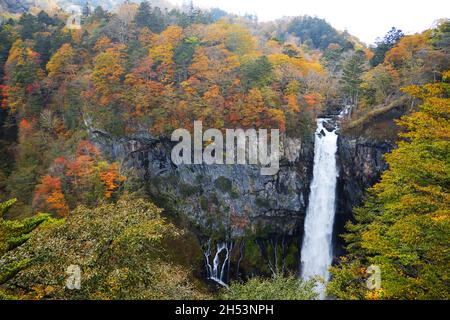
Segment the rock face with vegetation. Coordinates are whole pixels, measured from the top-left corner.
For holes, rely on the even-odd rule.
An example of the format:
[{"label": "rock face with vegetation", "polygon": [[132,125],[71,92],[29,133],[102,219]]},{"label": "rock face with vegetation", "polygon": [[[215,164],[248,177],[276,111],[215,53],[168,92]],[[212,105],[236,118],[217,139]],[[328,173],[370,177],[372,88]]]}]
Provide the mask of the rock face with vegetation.
[{"label": "rock face with vegetation", "polygon": [[[313,165],[314,147],[311,139],[289,138],[283,139],[283,153],[279,173],[274,176],[262,176],[257,166],[227,165],[187,165],[175,166],[170,159],[170,153],[174,144],[170,141],[153,137],[147,133],[141,133],[133,137],[115,138],[101,131],[91,131],[91,140],[114,161],[121,163],[123,173],[129,177],[130,188],[142,189],[160,204],[173,212],[178,212],[197,227],[201,245],[205,248],[211,239],[215,242],[236,242],[244,249],[256,241],[256,255],[260,255],[259,261],[243,259],[243,270],[236,270],[240,253],[236,253],[231,262],[232,277],[239,277],[240,272],[251,272],[253,267],[271,273],[270,267],[266,269],[268,260],[273,269],[278,268],[285,270],[285,261],[289,261],[286,266],[292,271],[296,268],[289,255],[299,255],[299,243],[298,239],[302,238]],[[338,141],[338,162],[339,172],[337,192],[336,214],[334,231],[335,257],[343,254],[344,243],[339,235],[345,232],[345,224],[352,219],[353,206],[361,205],[364,198],[364,191],[378,181],[383,173],[388,167],[383,156],[394,148],[392,142],[363,137],[355,138],[349,135],[341,134]],[[280,254],[280,266],[276,266],[275,257]]]},{"label": "rock face with vegetation", "polygon": [[[230,250],[226,279],[238,279],[254,273],[270,274],[278,272],[294,271],[298,268],[299,240],[303,233],[303,224],[307,206],[314,154],[312,140],[285,138],[283,142],[283,156],[280,162],[280,170],[275,176],[261,176],[259,166],[237,165],[185,165],[175,166],[170,159],[170,153],[174,144],[164,139],[156,139],[146,133],[142,133],[132,138],[114,138],[102,132],[94,131],[91,139],[110,159],[121,163],[122,171],[127,177],[128,188],[148,194],[160,205],[195,227],[200,244],[206,255],[211,249],[210,264],[217,251],[216,246],[225,242]],[[220,255],[219,262],[223,262],[224,256]]]}]

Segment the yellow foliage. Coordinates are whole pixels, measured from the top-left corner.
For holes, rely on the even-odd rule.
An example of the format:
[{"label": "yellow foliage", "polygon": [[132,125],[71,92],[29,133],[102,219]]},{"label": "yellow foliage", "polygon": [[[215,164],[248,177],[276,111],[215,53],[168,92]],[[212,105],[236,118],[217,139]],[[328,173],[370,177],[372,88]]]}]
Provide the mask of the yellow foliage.
[{"label": "yellow foliage", "polygon": [[234,52],[239,55],[244,55],[253,52],[256,48],[256,42],[255,38],[251,35],[250,31],[244,26],[237,24],[231,24],[223,20],[221,20],[213,24],[207,25],[204,31],[203,40],[210,43],[220,43],[224,45],[227,50]]}]

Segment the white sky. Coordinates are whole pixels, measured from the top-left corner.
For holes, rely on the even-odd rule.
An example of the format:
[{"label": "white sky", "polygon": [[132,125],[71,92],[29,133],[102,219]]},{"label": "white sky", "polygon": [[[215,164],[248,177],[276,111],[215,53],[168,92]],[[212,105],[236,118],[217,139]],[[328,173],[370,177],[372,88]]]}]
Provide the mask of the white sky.
[{"label": "white sky", "polygon": [[[314,15],[325,19],[336,28],[340,30],[347,30],[361,40],[367,43],[373,43],[377,37],[382,37],[393,25],[408,34],[422,31],[431,27],[435,21],[441,18],[450,18],[450,0],[336,0],[207,0],[194,0],[194,5],[202,7],[217,7],[231,13],[242,14],[248,13],[257,15],[260,21],[274,20],[283,16]],[[184,0],[168,0],[172,3],[181,5]]]}]

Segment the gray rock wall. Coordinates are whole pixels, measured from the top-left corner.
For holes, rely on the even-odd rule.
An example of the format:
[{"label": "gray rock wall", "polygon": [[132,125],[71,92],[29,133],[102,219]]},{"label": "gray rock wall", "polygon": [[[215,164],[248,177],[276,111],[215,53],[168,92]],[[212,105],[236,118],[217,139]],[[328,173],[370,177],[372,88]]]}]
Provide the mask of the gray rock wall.
[{"label": "gray rock wall", "polygon": [[136,174],[143,182],[147,182],[153,196],[161,199],[176,210],[186,216],[207,232],[226,233],[222,236],[241,237],[248,230],[264,229],[269,232],[293,235],[303,229],[303,221],[306,211],[314,152],[313,142],[287,138],[283,139],[283,153],[278,174],[271,176],[262,176],[258,166],[244,165],[184,165],[176,166],[171,162],[170,155],[173,143],[167,140],[158,140],[145,133],[129,138],[116,139],[99,131],[93,131],[92,140],[110,157],[121,162],[123,170]]},{"label": "gray rock wall", "polygon": [[335,250],[335,256],[342,254],[343,241],[338,235],[345,232],[345,223],[352,219],[352,208],[362,204],[364,197],[365,191],[379,181],[382,174],[388,167],[384,159],[384,154],[389,153],[395,146],[389,142],[382,142],[362,137],[356,138],[343,136],[339,136],[338,141],[338,164],[340,169],[337,187],[337,203],[334,234],[336,247]]}]

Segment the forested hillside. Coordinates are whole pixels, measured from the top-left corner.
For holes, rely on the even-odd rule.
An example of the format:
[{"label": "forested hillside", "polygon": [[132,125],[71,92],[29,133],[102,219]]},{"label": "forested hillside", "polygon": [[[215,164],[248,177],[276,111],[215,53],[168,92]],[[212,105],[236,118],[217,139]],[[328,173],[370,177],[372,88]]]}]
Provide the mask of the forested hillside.
[{"label": "forested hillside", "polygon": [[[363,207],[355,208],[347,226],[345,254],[333,268],[328,291],[331,297],[347,299],[449,299],[450,195],[449,111],[450,21],[442,18],[433,28],[410,36],[394,28],[370,48],[345,31],[338,31],[320,17],[301,16],[262,23],[253,16],[234,16],[219,9],[203,10],[191,5],[181,9],[154,2],[125,2],[114,8],[114,1],[103,7],[98,0],[96,8],[84,7],[79,30],[66,27],[68,15],[61,10],[31,11],[26,7],[5,10],[0,29],[0,215],[0,298],[65,299],[97,299],[276,298],[267,293],[280,290],[280,298],[315,299],[312,283],[305,282],[297,289],[299,239],[285,246],[285,236],[265,228],[263,232],[250,223],[251,212],[236,212],[220,203],[222,196],[199,196],[200,202],[192,204],[200,185],[179,185],[183,199],[171,199],[151,192],[171,183],[168,178],[153,179],[137,175],[93,139],[93,131],[120,142],[129,137],[165,141],[176,128],[192,130],[194,121],[201,121],[206,128],[278,128],[286,145],[296,140],[302,149],[313,141],[318,116],[334,116],[347,109],[339,121],[341,139],[363,139],[391,144],[396,149],[385,157],[389,167],[378,184],[368,191]],[[230,292],[204,283],[204,253],[205,235],[202,223],[176,208],[179,200],[217,215],[220,206],[229,221],[218,233],[232,243],[230,259],[237,278],[229,276]],[[81,263],[86,277],[81,291],[63,290],[67,265]],[[237,187],[225,177],[214,178],[215,188],[230,204],[241,196]],[[366,268],[375,263],[383,269],[382,288],[374,292],[365,288]],[[263,208],[274,204],[257,194],[256,205]],[[294,197],[294,191],[273,187],[280,193]],[[312,168],[297,169],[310,177]],[[119,155],[121,150],[110,141],[111,149]],[[238,239],[227,227],[239,229]],[[224,239],[208,235],[217,244]],[[312,162],[300,152],[302,162]],[[268,219],[278,218],[275,210]]]},{"label": "forested hillside", "polygon": [[[103,130],[116,136],[129,135],[139,131],[148,131],[155,136],[168,135],[176,128],[191,128],[194,120],[201,120],[209,127],[277,127],[293,136],[312,133],[315,116],[327,105],[339,99],[337,89],[320,60],[321,52],[281,40],[289,32],[256,35],[252,22],[238,17],[216,21],[209,14],[194,9],[190,12],[171,11],[167,15],[145,4],[124,4],[120,14],[110,14],[99,7],[89,16],[85,16],[82,30],[67,30],[61,20],[42,12],[35,16],[26,13],[17,21],[10,20],[2,26],[2,58],[4,62],[3,103],[5,115],[5,126],[17,126],[17,147],[14,153],[15,165],[9,168],[7,190],[30,210],[41,209],[57,211],[62,214],[67,206],[72,208],[81,201],[93,203],[102,197],[110,198],[119,186],[119,176],[116,165],[105,163],[98,151],[86,141],[86,127]],[[49,205],[46,197],[65,188],[73,199],[58,198],[57,203]],[[337,44],[337,51],[348,52]],[[95,182],[90,173],[97,172]],[[319,25],[326,23],[317,19]]]},{"label": "forested hillside", "polygon": [[[442,82],[417,86],[404,87],[404,91],[423,101],[418,110],[398,121],[407,131],[402,133],[398,148],[386,157],[390,169],[384,173],[381,182],[370,189],[364,206],[355,210],[356,223],[349,223],[347,227],[349,232],[345,237],[348,242],[349,254],[341,258],[341,263],[333,269],[334,278],[329,289],[331,293],[346,299],[449,299],[448,289],[449,273],[447,269],[449,262],[448,249],[450,245],[449,196],[449,180],[450,148],[449,144],[450,124],[448,119],[450,86],[448,71],[443,74]],[[370,291],[363,285],[365,265],[378,264],[383,271],[383,286],[376,291]]]}]

